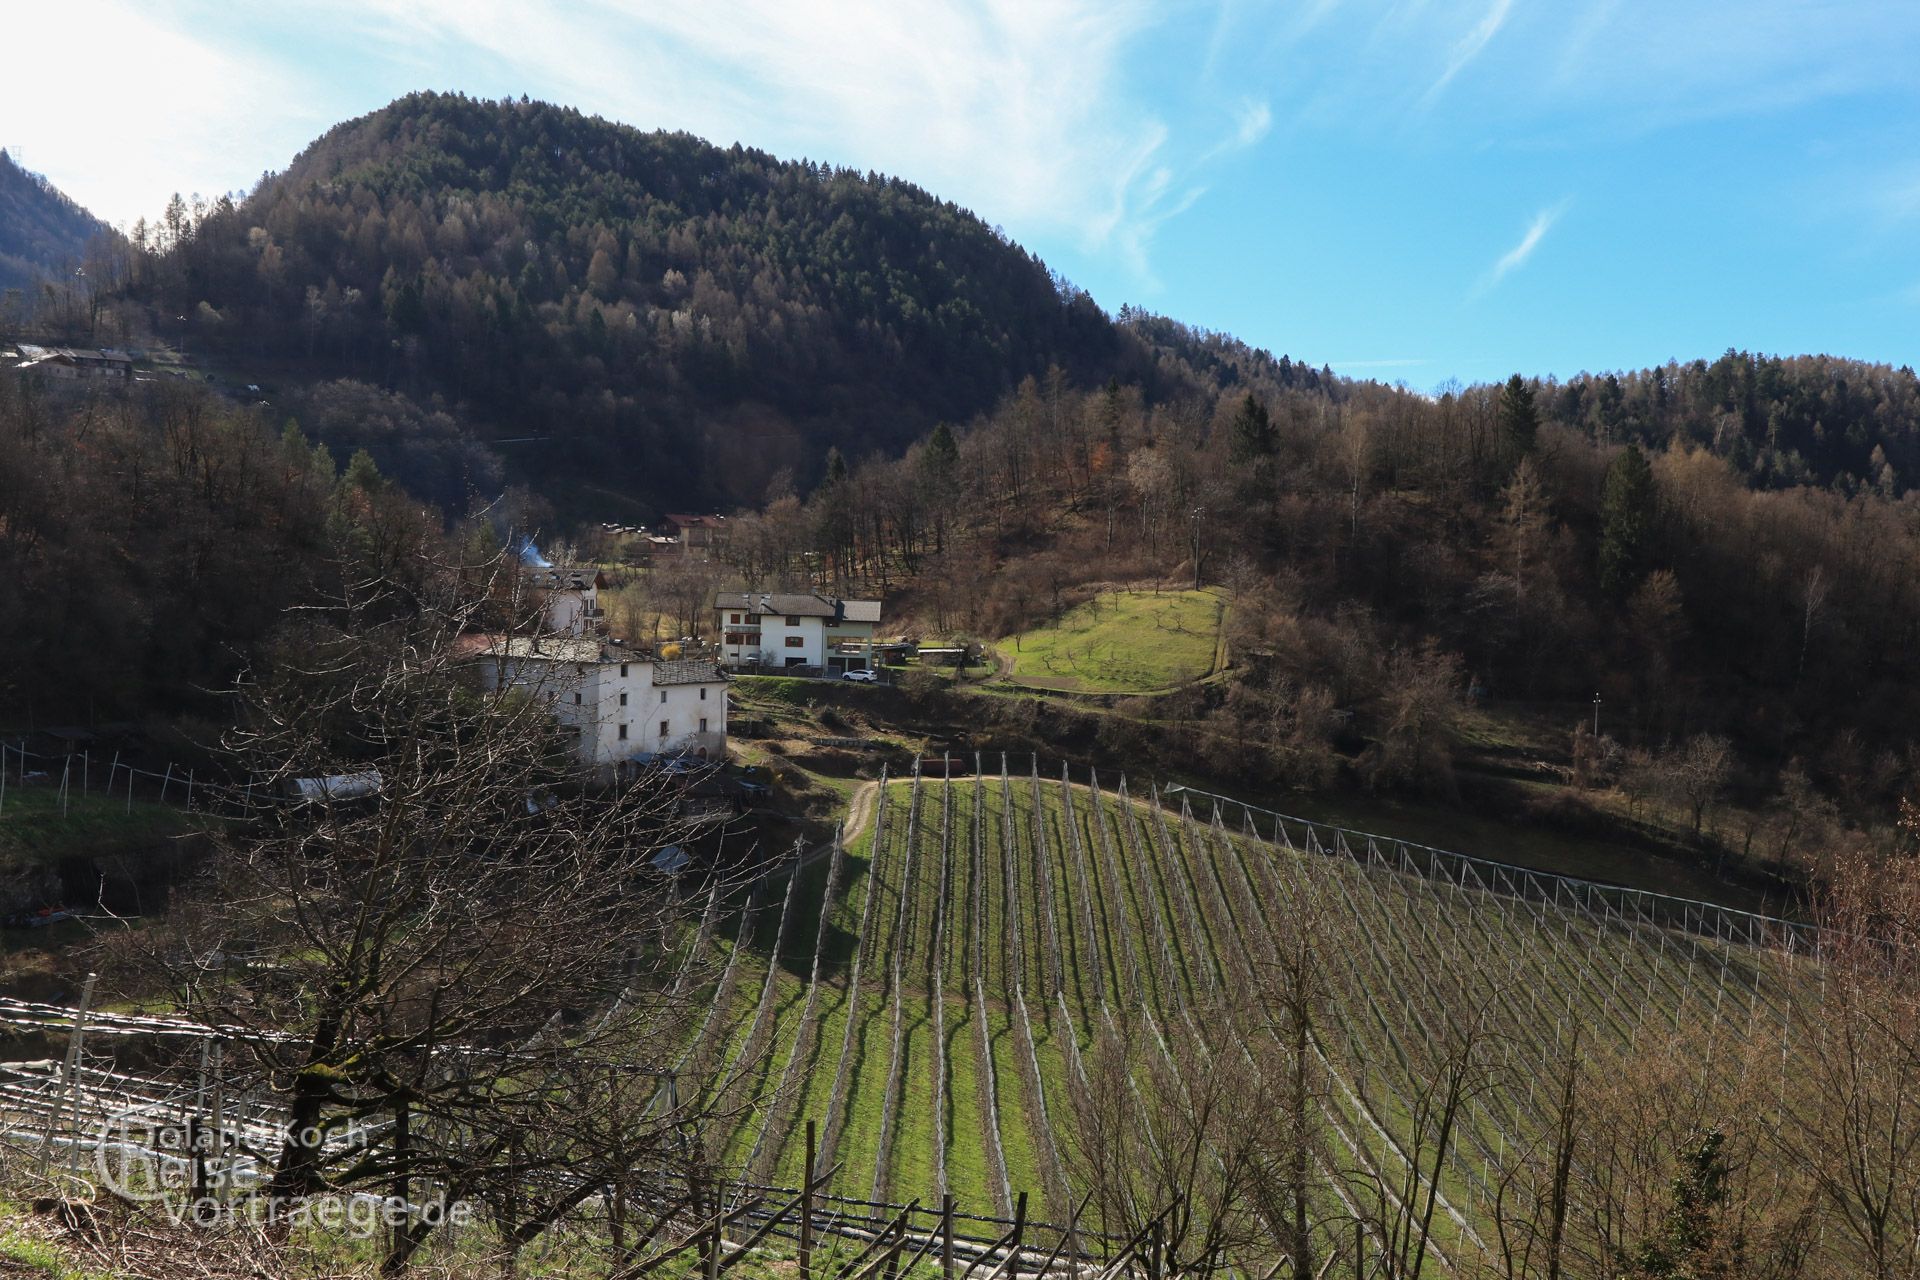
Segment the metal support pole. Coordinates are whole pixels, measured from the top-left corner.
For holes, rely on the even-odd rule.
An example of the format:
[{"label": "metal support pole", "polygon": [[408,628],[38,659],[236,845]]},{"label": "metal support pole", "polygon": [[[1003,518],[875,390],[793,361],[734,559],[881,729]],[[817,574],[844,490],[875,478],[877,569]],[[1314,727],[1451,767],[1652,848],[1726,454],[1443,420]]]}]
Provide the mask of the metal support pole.
[{"label": "metal support pole", "polygon": [[952,1280],[954,1272],[954,1222],[955,1200],[953,1194],[949,1193],[942,1197],[941,1224],[942,1252],[941,1269],[943,1280]]},{"label": "metal support pole", "polygon": [[42,1156],[42,1171],[49,1165],[54,1137],[62,1117],[71,1105],[75,1133],[71,1135],[68,1148],[69,1165],[77,1170],[80,1145],[78,1130],[81,1104],[78,1072],[87,1015],[98,976],[90,972],[86,978],[80,1000],[74,1014],[74,1022],[62,1070],[62,1097],[51,1111],[44,1137]]},{"label": "metal support pole", "polygon": [[1028,1192],[1023,1190],[1018,1194],[1010,1243],[1009,1260],[1003,1273],[1007,1280],[1016,1280],[1018,1273],[1018,1266],[1028,1208]]},{"label": "metal support pole", "polygon": [[816,1122],[809,1118],[806,1123],[804,1177],[801,1206],[800,1235],[798,1258],[799,1280],[811,1280],[811,1267],[813,1247],[813,1200],[816,1175]]}]

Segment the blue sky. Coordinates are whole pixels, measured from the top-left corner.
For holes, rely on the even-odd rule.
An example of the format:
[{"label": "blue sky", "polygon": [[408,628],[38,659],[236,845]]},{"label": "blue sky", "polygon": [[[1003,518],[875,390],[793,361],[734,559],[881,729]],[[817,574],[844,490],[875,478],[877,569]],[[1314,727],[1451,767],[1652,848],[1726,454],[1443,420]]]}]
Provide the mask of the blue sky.
[{"label": "blue sky", "polygon": [[1447,381],[1639,366],[1739,347],[1915,362],[1920,312],[1920,3],[1819,0],[1305,0],[1290,4],[995,0],[986,3],[598,0],[310,0],[220,5],[196,0],[67,0],[8,13],[14,47],[67,50],[58,57],[12,61],[0,88],[0,142],[112,222],[157,212],[170,192],[243,188],[331,125],[419,87],[541,97],[646,128],[684,128],[716,140],[900,174],[979,212],[1113,308],[1129,301],[1345,372],[1430,388]]}]

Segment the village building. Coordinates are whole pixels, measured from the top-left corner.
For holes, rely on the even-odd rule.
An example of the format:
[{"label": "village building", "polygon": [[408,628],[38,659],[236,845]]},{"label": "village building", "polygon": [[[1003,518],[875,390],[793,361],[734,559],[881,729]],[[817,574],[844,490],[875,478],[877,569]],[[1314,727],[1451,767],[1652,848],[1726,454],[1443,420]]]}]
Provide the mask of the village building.
[{"label": "village building", "polygon": [[602,629],[604,614],[599,602],[599,592],[607,586],[604,574],[596,569],[539,567],[527,570],[524,580],[533,593],[541,611],[542,624],[546,631],[580,637],[596,633]]},{"label": "village building", "polygon": [[13,367],[17,372],[35,374],[57,381],[107,380],[129,382],[133,380],[134,362],[132,356],[121,350],[50,347],[20,343],[18,353],[21,358]]},{"label": "village building", "polygon": [[668,514],[665,518],[665,532],[678,543],[680,552],[698,559],[706,559],[712,551],[724,543],[728,527],[726,517],[717,515]]},{"label": "village building", "polygon": [[491,692],[508,685],[548,703],[577,760],[606,779],[659,756],[679,755],[719,760],[727,748],[728,680],[713,659],[665,660],[590,636],[470,636],[468,646],[479,666],[482,687]]},{"label": "village building", "polygon": [[720,592],[714,605],[721,642],[721,661],[735,667],[812,669],[824,674],[840,674],[850,670],[870,670],[873,665],[874,634],[881,617],[881,600],[848,600],[817,593]]}]

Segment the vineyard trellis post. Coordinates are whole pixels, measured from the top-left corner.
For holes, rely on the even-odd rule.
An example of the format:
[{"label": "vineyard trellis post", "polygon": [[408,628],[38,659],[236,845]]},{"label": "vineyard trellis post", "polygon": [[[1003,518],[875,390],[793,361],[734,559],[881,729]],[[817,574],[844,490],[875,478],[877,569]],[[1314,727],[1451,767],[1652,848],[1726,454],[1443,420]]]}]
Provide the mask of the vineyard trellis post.
[{"label": "vineyard trellis post", "polygon": [[942,1253],[941,1272],[943,1280],[953,1280],[954,1262],[954,1220],[955,1198],[951,1192],[942,1195],[941,1225],[940,1229]]},{"label": "vineyard trellis post", "polygon": [[[883,1251],[894,1236],[903,1235],[912,1214],[919,1209],[919,1198],[914,1198],[902,1207],[901,1213],[882,1229],[874,1233],[870,1241],[852,1260],[841,1274],[848,1280],[862,1280],[873,1273],[886,1260],[888,1253]],[[879,1257],[873,1257],[877,1252],[881,1253]]]},{"label": "vineyard trellis post", "polygon": [[97,981],[97,974],[90,972],[84,982],[79,1002],[75,1009],[62,1070],[60,1099],[50,1111],[43,1137],[40,1167],[42,1174],[50,1167],[53,1147],[66,1108],[71,1104],[75,1130],[69,1141],[70,1165],[77,1165],[79,1146],[78,1130],[81,1112],[81,1087],[78,1080],[79,1064],[88,1012]]},{"label": "vineyard trellis post", "polygon": [[811,1280],[811,1269],[813,1242],[814,1189],[816,1178],[816,1122],[809,1117],[805,1126],[805,1149],[798,1268],[801,1280]]}]

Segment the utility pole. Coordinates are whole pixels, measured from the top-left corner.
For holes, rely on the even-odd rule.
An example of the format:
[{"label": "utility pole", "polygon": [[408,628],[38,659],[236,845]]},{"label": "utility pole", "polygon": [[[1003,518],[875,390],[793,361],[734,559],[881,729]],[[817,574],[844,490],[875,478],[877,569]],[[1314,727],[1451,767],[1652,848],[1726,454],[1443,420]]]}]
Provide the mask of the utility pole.
[{"label": "utility pole", "polygon": [[1593,725],[1593,735],[1597,741],[1599,734],[1599,717],[1602,698],[1597,691],[1593,699],[1594,716]]}]

